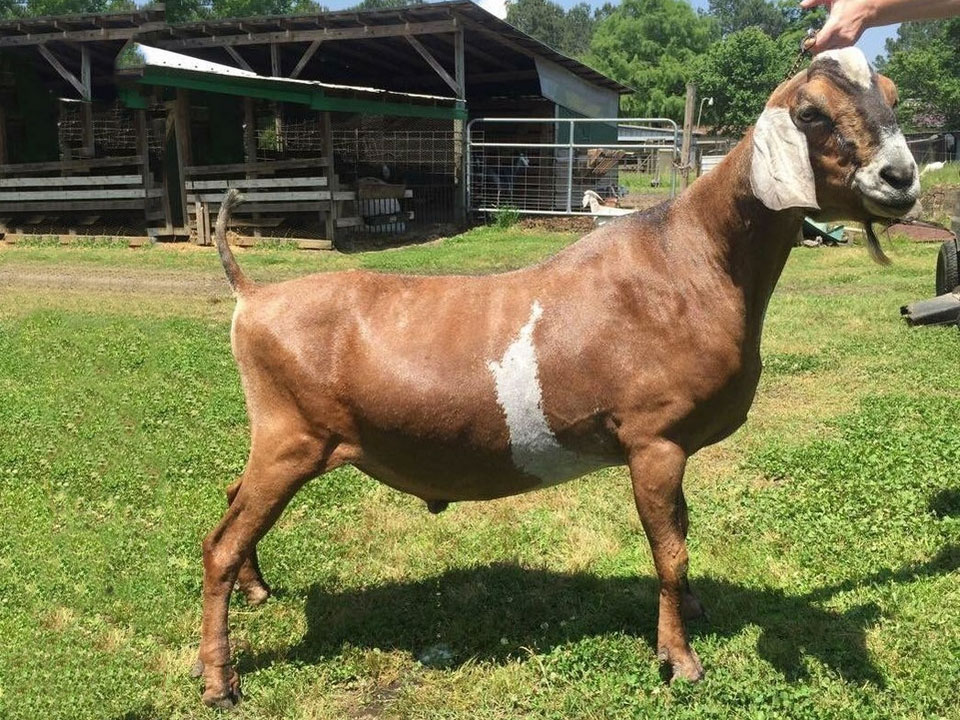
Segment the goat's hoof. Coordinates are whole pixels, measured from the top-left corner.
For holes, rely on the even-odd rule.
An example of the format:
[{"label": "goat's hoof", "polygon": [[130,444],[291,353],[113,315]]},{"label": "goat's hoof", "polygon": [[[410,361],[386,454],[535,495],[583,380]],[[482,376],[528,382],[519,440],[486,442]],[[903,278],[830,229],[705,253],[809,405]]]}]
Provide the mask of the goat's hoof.
[{"label": "goat's hoof", "polygon": [[684,680],[691,683],[696,683],[703,679],[705,673],[698,656],[693,650],[688,648],[681,652],[673,652],[662,646],[658,652],[658,659],[669,668],[669,680],[671,684],[678,680]]},{"label": "goat's hoof", "polygon": [[271,593],[270,589],[264,584],[261,583],[257,584],[252,584],[241,588],[241,591],[244,595],[249,606],[258,606],[263,604],[270,597]]},{"label": "goat's hoof", "polygon": [[193,678],[198,678],[204,675],[204,664],[202,660],[198,657],[192,666],[190,670],[190,676]]},{"label": "goat's hoof", "polygon": [[684,620],[694,620],[707,617],[706,611],[700,600],[691,591],[684,594],[681,603],[681,613]]},{"label": "goat's hoof", "polygon": [[239,703],[239,696],[228,693],[227,694],[218,696],[213,694],[209,694],[205,692],[203,696],[203,701],[206,706],[217,709],[226,710],[231,710]]},{"label": "goat's hoof", "polygon": [[229,710],[236,706],[240,699],[240,688],[239,677],[232,667],[222,668],[222,676],[218,678],[219,682],[211,682],[211,678],[207,678],[205,689],[202,696],[203,703],[208,707]]}]

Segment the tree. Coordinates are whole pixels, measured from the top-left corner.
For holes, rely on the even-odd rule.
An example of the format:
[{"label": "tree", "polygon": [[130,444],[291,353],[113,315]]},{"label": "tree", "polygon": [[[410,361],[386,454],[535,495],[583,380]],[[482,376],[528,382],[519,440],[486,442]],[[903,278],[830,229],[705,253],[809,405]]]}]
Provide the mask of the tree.
[{"label": "tree", "polygon": [[684,105],[685,83],[692,77],[695,58],[704,51],[717,37],[716,25],[712,19],[700,16],[684,0],[624,0],[595,29],[587,62],[602,72],[635,89],[636,93],[622,97],[621,108],[624,114],[637,117],[667,117],[682,121]]},{"label": "tree", "polygon": [[550,0],[515,0],[507,3],[507,13],[506,20],[515,27],[555,49],[572,57],[581,57],[588,51],[594,28],[599,18],[605,17],[612,9],[608,5],[593,11],[588,3],[582,2],[565,11],[560,5]]},{"label": "tree", "polygon": [[166,0],[166,9],[167,19],[171,22],[183,22],[215,18],[229,18],[308,13],[322,11],[323,7],[312,0]]},{"label": "tree", "polygon": [[714,101],[706,116],[708,122],[714,125],[718,133],[738,135],[755,122],[772,91],[785,77],[797,55],[800,33],[786,33],[776,40],[771,38],[758,27],[752,26],[731,34],[714,44],[699,60],[694,74],[700,97],[713,97]]},{"label": "tree", "polygon": [[906,23],[900,26],[897,38],[888,41],[889,58],[877,64],[880,70],[890,77],[898,86],[901,102],[898,111],[901,123],[908,128],[942,127],[950,130],[960,127],[960,18],[946,21],[924,24]]},{"label": "tree", "polygon": [[0,0],[0,18],[35,17],[54,15],[83,14],[90,14],[116,11],[135,10],[136,6],[133,0]]}]

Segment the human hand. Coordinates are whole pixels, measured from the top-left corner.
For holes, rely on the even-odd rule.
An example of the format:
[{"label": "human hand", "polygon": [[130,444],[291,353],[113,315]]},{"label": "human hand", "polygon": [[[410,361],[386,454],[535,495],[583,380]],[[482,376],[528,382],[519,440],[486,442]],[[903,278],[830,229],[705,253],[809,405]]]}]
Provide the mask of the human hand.
[{"label": "human hand", "polygon": [[854,44],[869,25],[873,3],[868,0],[802,0],[801,7],[808,11],[821,5],[829,10],[829,17],[823,28],[818,32],[814,41],[808,48],[812,53],[818,53],[829,49],[846,47]]}]

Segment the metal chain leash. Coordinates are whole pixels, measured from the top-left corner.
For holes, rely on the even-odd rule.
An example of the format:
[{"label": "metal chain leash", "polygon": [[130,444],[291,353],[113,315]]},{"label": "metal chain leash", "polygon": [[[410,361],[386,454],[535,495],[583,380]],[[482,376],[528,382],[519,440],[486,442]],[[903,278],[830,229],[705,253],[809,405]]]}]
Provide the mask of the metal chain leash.
[{"label": "metal chain leash", "polygon": [[793,64],[786,74],[784,80],[789,79],[798,72],[805,58],[810,55],[810,51],[817,34],[817,30],[812,27],[807,30],[805,37],[801,40],[800,45],[799,52]]}]

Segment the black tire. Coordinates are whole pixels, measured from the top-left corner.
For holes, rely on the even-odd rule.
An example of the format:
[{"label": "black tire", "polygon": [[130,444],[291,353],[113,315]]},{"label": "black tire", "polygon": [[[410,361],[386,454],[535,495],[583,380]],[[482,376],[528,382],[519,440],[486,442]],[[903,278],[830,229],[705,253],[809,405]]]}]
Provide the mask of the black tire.
[{"label": "black tire", "polygon": [[936,269],[936,292],[937,296],[952,292],[960,283],[960,271],[958,271],[958,248],[956,240],[952,239],[944,242],[941,247],[939,252]]}]

